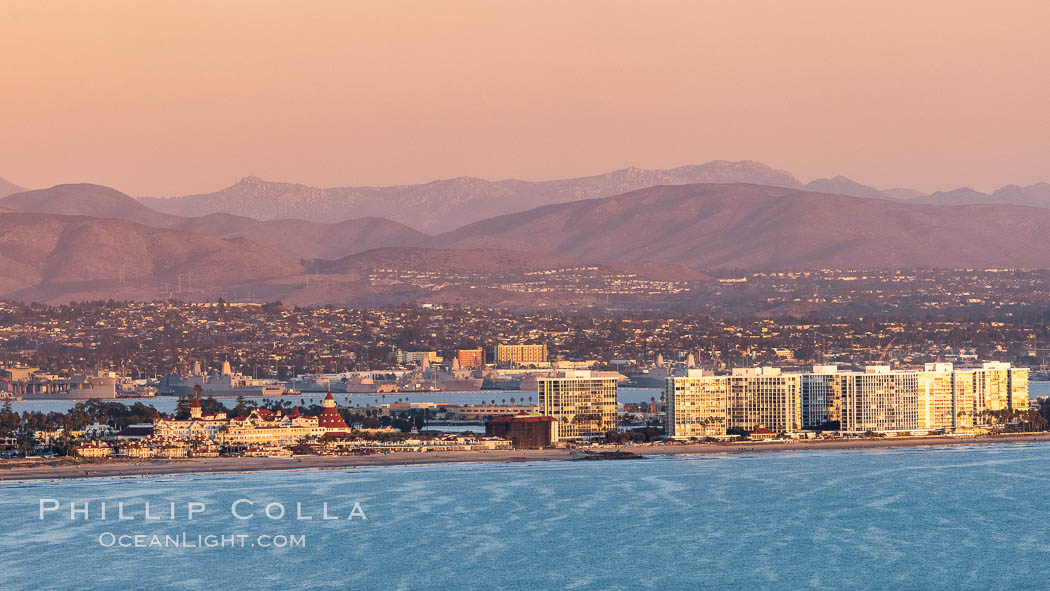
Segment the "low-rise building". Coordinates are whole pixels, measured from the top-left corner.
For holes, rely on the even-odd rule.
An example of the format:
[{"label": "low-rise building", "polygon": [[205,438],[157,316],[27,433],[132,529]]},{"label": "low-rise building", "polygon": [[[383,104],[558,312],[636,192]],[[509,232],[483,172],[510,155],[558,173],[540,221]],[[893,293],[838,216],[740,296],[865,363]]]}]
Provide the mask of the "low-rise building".
[{"label": "low-rise building", "polygon": [[476,349],[461,349],[456,351],[456,358],[459,368],[466,369],[473,369],[485,366],[485,356],[483,348]]},{"label": "low-rise building", "polygon": [[514,448],[525,449],[533,449],[549,447],[558,440],[558,421],[553,417],[532,414],[512,416],[494,417],[486,423],[486,435],[509,440]]},{"label": "low-rise building", "polygon": [[114,455],[114,451],[111,445],[95,442],[88,442],[74,447],[74,454],[79,457],[90,458],[107,458]]},{"label": "low-rise building", "polygon": [[548,355],[546,345],[540,344],[519,344],[511,345],[497,344],[496,349],[496,364],[525,365],[536,365],[548,363]]}]

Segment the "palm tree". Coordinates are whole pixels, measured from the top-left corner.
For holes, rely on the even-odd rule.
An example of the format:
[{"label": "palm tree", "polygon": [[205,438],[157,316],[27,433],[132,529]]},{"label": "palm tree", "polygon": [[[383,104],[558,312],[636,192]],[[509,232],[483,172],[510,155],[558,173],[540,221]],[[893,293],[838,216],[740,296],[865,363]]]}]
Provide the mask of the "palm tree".
[{"label": "palm tree", "polygon": [[32,430],[26,429],[22,429],[17,433],[16,440],[18,449],[24,456],[28,456],[32,452],[35,445],[35,438]]}]

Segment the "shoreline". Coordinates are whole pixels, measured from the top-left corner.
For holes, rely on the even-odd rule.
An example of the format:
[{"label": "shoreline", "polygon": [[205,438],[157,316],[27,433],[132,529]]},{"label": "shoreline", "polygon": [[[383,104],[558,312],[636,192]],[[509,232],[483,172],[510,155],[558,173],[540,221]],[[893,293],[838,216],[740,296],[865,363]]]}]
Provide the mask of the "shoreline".
[{"label": "shoreline", "polygon": [[[56,460],[40,462],[36,465],[3,466],[5,461],[0,461],[0,484],[17,481],[115,477],[139,477],[199,474],[226,474],[267,471],[315,470],[459,463],[514,463],[534,461],[570,461],[579,456],[569,449],[546,449],[542,450],[520,450],[441,452],[404,452],[367,456],[224,457],[177,460],[131,461],[102,461],[53,464]],[[851,440],[801,441],[770,443],[749,442],[722,444],[602,446],[587,449],[597,451],[626,450],[646,457],[685,455],[716,455],[831,450],[885,449],[972,445],[1050,442],[1050,433],[971,437],[911,437]]]}]

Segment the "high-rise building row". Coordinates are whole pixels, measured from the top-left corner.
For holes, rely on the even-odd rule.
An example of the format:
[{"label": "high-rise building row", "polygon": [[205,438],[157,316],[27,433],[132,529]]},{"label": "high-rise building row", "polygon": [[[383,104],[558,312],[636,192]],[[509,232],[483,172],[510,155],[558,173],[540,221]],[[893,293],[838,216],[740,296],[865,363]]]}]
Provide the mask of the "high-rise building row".
[{"label": "high-rise building row", "polygon": [[723,435],[737,430],[752,431],[759,429],[788,433],[804,428],[834,430],[849,433],[882,432],[905,432],[938,430],[949,432],[983,426],[1001,418],[1003,411],[1026,410],[1028,406],[1028,370],[993,361],[977,368],[957,369],[946,363],[927,364],[922,371],[896,371],[886,366],[869,366],[863,371],[840,371],[836,366],[815,366],[812,372],[787,374],[772,368],[737,369],[730,375],[706,375],[700,370],[689,370],[685,375],[666,378],[666,433],[673,438],[690,438]]}]

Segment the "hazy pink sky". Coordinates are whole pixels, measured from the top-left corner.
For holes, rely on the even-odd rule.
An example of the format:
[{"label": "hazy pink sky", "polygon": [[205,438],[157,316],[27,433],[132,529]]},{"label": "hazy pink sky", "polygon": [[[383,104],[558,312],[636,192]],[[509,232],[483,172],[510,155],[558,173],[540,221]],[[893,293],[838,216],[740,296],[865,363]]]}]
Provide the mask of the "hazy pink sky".
[{"label": "hazy pink sky", "polygon": [[881,187],[909,186],[928,191],[967,185],[983,190],[1050,179],[1050,1],[891,1],[807,0],[648,2],[391,2],[137,1],[49,2],[3,0],[0,30],[0,176],[31,188],[81,180],[107,184],[136,195],[164,195],[216,190],[246,175],[325,186],[410,183],[466,175],[495,178],[549,179],[591,174],[629,166],[661,168],[720,159],[753,159],[791,171],[802,179],[839,174]]}]

